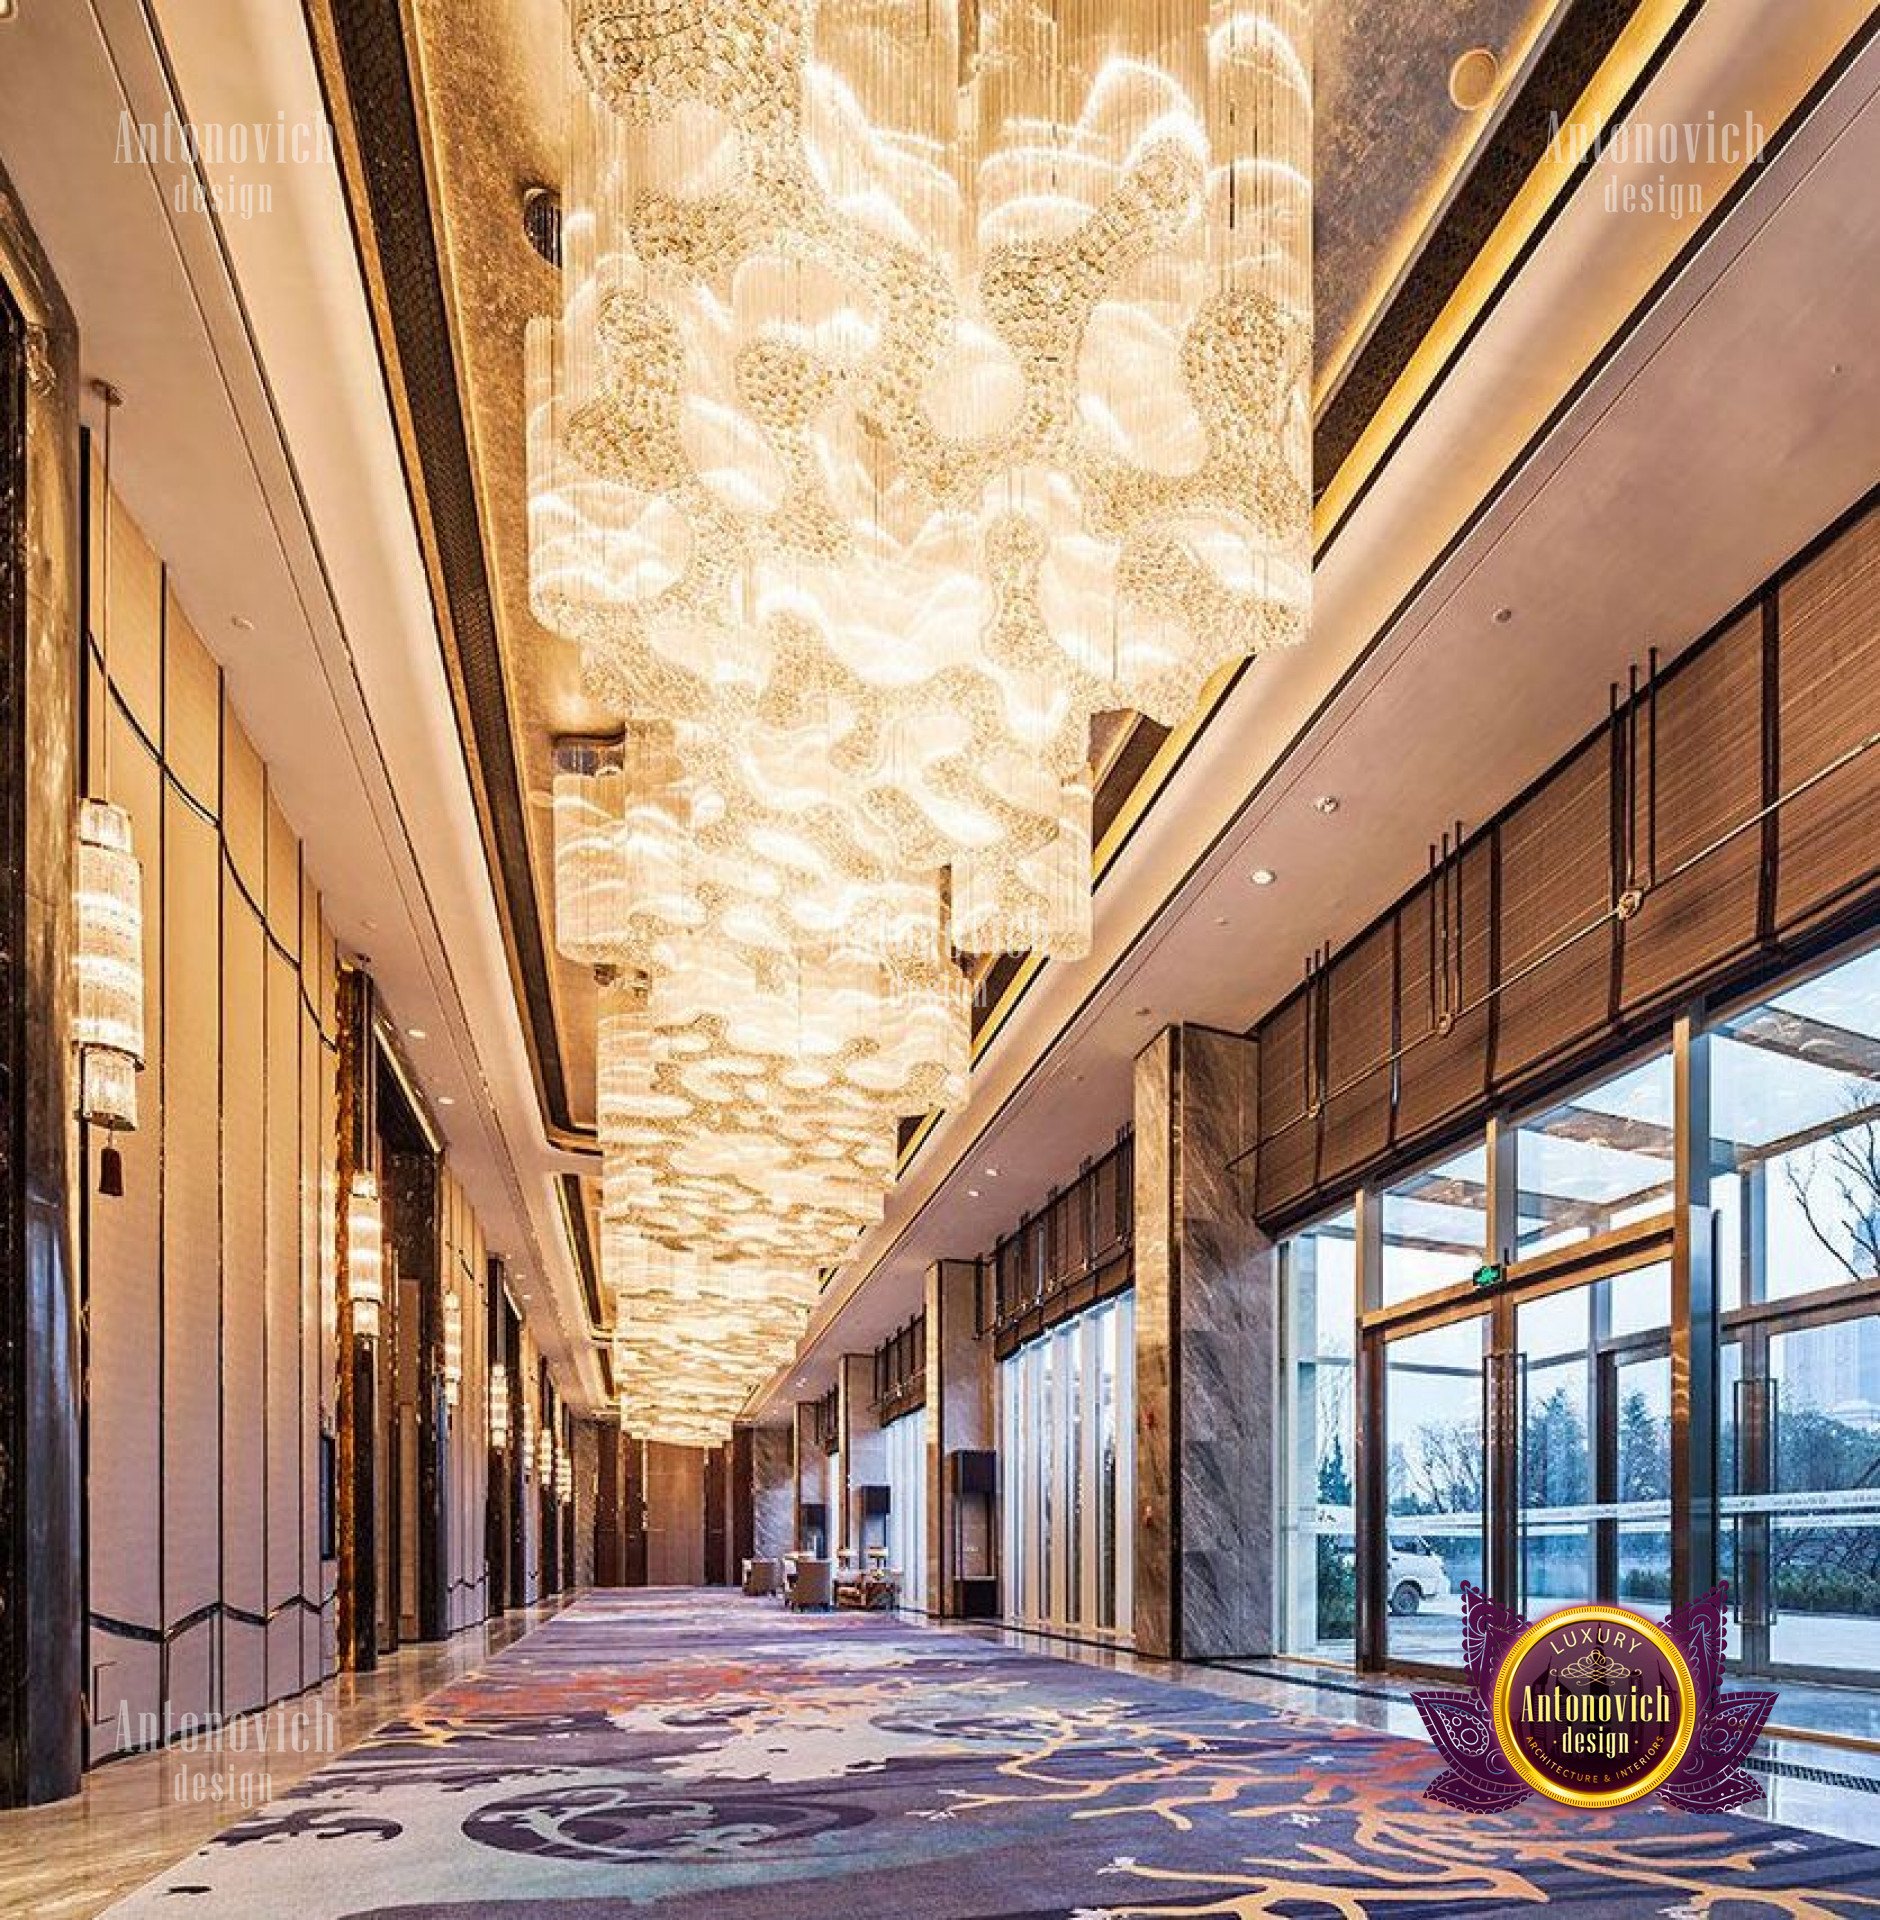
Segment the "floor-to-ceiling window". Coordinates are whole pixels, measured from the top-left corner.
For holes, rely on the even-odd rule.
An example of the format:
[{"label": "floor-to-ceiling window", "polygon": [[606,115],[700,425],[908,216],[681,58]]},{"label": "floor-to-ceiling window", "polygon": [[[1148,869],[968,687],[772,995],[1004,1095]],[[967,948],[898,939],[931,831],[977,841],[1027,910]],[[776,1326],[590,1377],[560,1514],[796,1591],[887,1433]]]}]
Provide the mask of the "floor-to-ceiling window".
[{"label": "floor-to-ceiling window", "polygon": [[[1730,1587],[1732,1656],[1746,1671],[1871,1685],[1880,1667],[1880,950],[1870,948],[1793,978],[1588,1075],[1574,1090],[1495,1115],[1484,1134],[1373,1185],[1281,1245],[1279,1648],[1298,1656],[1453,1669],[1462,1663],[1460,1586],[1471,1581],[1532,1617],[1589,1598],[1660,1608],[1671,1601],[1674,1552],[1707,1581],[1707,1522],[1716,1519],[1717,1571]],[[1676,1204],[1680,1178],[1705,1189],[1710,1206],[1682,1236]],[[1673,1505],[1673,1466],[1682,1449],[1691,1491]],[[1690,1367],[1692,1393],[1674,1395],[1674,1363]],[[1703,1475],[1715,1457],[1715,1503]]]},{"label": "floor-to-ceiling window", "polygon": [[927,1609],[927,1415],[923,1407],[902,1416],[884,1427],[889,1495],[886,1542],[889,1568],[900,1575],[900,1600],[904,1607]]},{"label": "floor-to-ceiling window", "polygon": [[1129,1630],[1133,1587],[1133,1298],[1126,1293],[1061,1323],[1020,1348],[1001,1364],[1001,1501],[1006,1614],[1013,1619],[1054,1629],[1108,1632]]},{"label": "floor-to-ceiling window", "polygon": [[1716,1210],[1721,1344],[1719,1391],[1719,1559],[1736,1608],[1732,1649],[1746,1669],[1872,1682],[1880,1670],[1880,949],[1787,988],[1718,1023],[1710,1040],[1712,1201]]},{"label": "floor-to-ceiling window", "polygon": [[1280,1648],[1287,1653],[1350,1660],[1355,1646],[1354,1401],[1354,1343],[1356,1320],[1355,1216],[1350,1209],[1281,1243],[1281,1287]]}]

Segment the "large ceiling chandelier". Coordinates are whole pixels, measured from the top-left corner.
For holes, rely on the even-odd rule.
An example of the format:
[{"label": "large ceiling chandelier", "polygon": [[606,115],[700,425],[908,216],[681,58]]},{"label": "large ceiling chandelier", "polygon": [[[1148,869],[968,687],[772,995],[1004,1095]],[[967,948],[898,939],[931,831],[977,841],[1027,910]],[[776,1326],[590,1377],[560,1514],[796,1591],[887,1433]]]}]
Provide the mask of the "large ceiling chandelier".
[{"label": "large ceiling chandelier", "polygon": [[1082,954],[1090,943],[1091,717],[1122,707],[1177,725],[1222,668],[1301,634],[1309,593],[1310,127],[1307,0],[1026,0],[571,0],[576,69],[559,315],[529,329],[531,592],[538,617],[581,647],[589,692],[625,718],[619,738],[564,748],[555,794],[558,944],[604,977],[600,1054],[604,1258],[618,1293],[637,1430],[652,1434],[662,1393],[688,1435],[726,1423],[745,1387],[790,1351],[820,1268],[880,1211],[900,1117],[962,1096],[968,1009],[955,952]]}]

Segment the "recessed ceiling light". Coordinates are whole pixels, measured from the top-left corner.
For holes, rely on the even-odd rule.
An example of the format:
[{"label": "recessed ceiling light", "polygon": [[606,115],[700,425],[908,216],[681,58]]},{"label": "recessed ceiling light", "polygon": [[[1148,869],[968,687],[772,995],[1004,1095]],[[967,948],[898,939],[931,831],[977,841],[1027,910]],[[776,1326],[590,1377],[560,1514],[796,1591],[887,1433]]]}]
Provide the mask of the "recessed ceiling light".
[{"label": "recessed ceiling light", "polygon": [[455,1102],[453,1097],[448,1095],[441,1095],[437,1097],[436,1105],[447,1108],[454,1106]]},{"label": "recessed ceiling light", "polygon": [[415,1041],[422,1041],[428,1038],[427,1030],[416,1026],[406,1028],[407,1037]]},{"label": "recessed ceiling light", "polygon": [[1475,47],[1465,51],[1455,60],[1449,74],[1448,89],[1453,104],[1461,111],[1474,112],[1488,104],[1495,94],[1500,78],[1500,62],[1493,50],[1486,47]]},{"label": "recessed ceiling light", "polygon": [[1216,917],[1214,924],[1219,928],[1226,928],[1229,924],[1228,916],[1222,915]]},{"label": "recessed ceiling light", "polygon": [[1137,1017],[1149,1017],[1152,1012],[1152,1008],[1146,1004],[1133,1009]]},{"label": "recessed ceiling light", "polygon": [[1339,810],[1340,802],[1337,796],[1329,793],[1317,796],[1312,803],[1314,809],[1323,815],[1333,815]]},{"label": "recessed ceiling light", "polygon": [[983,1170],[986,1176],[992,1178],[998,1178],[1000,1170],[997,1166],[987,1165]]},{"label": "recessed ceiling light", "polygon": [[976,1188],[967,1188],[967,1197],[976,1198],[980,1197],[980,1189]]},{"label": "recessed ceiling light", "polygon": [[1507,624],[1514,618],[1513,609],[1507,606],[1502,606],[1495,609],[1493,617],[1496,624]]},{"label": "recessed ceiling light", "polygon": [[[238,614],[231,617],[230,625],[234,630],[244,633],[252,633],[255,629],[255,622],[247,616]],[[0,18],[5,17],[4,6],[6,0],[0,0]]]},{"label": "recessed ceiling light", "polygon": [[1272,886],[1277,877],[1273,869],[1262,867],[1254,869],[1250,874],[1249,878],[1252,884],[1262,887]]}]

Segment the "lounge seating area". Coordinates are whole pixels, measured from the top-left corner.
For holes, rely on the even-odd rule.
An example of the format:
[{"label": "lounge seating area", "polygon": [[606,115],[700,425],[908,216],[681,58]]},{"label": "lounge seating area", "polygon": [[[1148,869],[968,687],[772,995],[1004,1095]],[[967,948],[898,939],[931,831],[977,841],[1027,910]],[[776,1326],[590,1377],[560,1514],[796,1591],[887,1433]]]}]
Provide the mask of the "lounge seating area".
[{"label": "lounge seating area", "polygon": [[903,1583],[903,1573],[886,1565],[886,1555],[874,1548],[859,1560],[849,1556],[835,1559],[790,1553],[776,1558],[746,1559],[743,1564],[742,1591],[749,1597],[779,1596],[786,1608],[795,1611],[855,1610],[893,1612],[898,1606]]}]

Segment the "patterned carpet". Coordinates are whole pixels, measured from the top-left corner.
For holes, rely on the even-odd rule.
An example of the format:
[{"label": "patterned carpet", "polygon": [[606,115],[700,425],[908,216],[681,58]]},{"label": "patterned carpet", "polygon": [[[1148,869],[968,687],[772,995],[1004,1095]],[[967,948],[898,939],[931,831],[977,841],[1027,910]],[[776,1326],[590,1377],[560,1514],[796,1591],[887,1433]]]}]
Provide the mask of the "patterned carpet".
[{"label": "patterned carpet", "polygon": [[1502,1817],[1461,1817],[1421,1797],[1440,1765],[1430,1747],[875,1616],[784,1616],[774,1603],[692,1591],[593,1594],[121,1903],[114,1915],[228,1917],[579,1920],[626,1913],[652,1920],[1121,1920],[1154,1915],[1422,1920],[1514,1914],[1552,1905],[1576,1918],[1851,1920],[1880,1913],[1880,1853],[1735,1815],[1700,1821],[1652,1805],[1591,1819],[1534,1801]]}]

